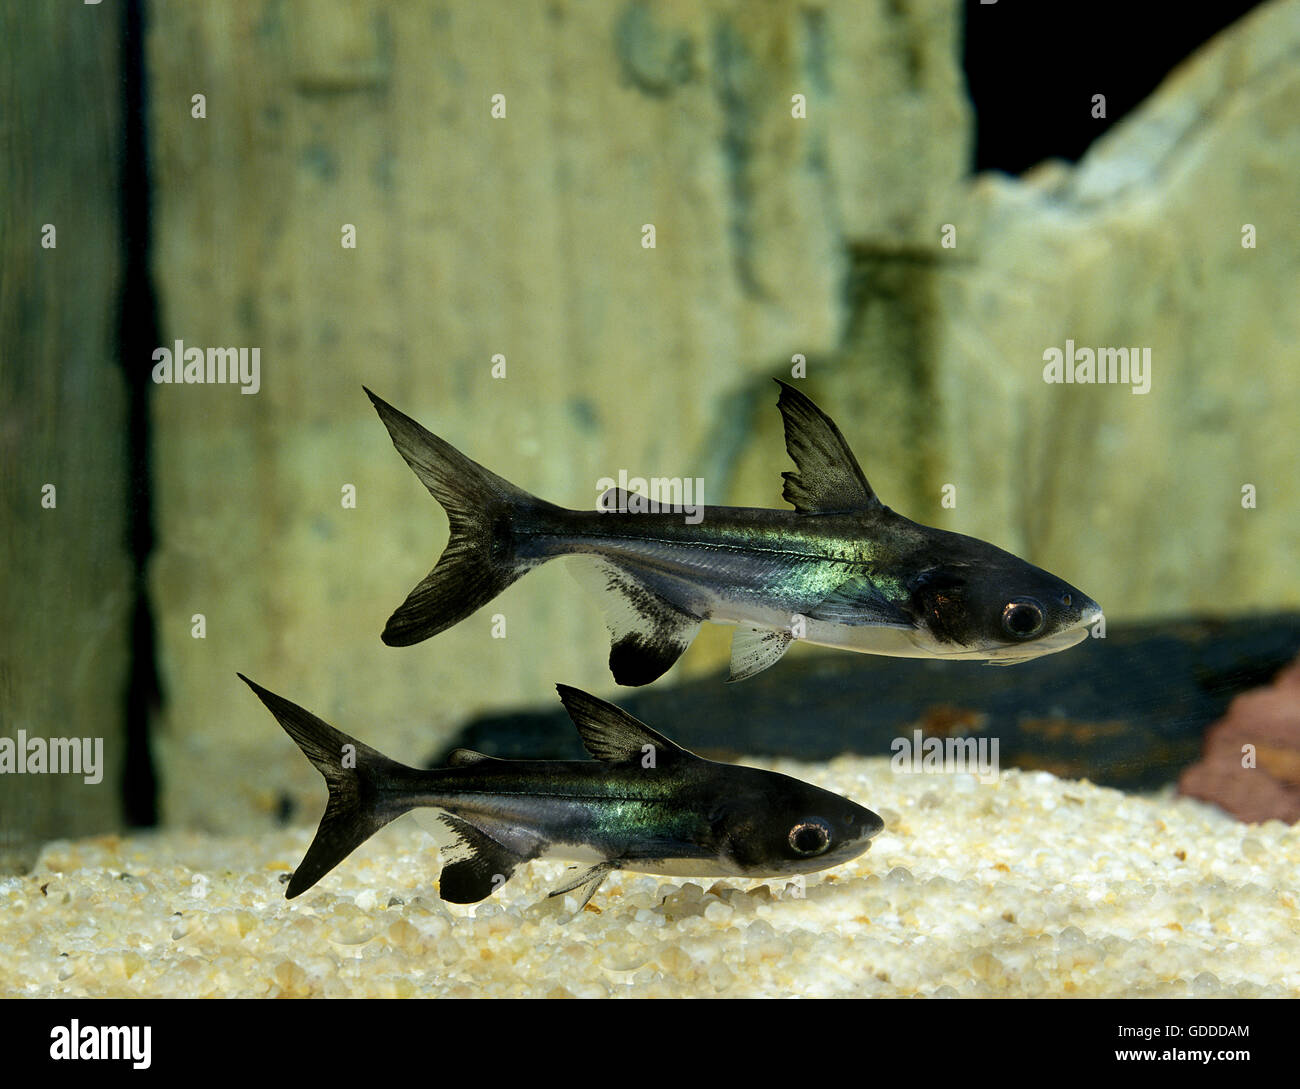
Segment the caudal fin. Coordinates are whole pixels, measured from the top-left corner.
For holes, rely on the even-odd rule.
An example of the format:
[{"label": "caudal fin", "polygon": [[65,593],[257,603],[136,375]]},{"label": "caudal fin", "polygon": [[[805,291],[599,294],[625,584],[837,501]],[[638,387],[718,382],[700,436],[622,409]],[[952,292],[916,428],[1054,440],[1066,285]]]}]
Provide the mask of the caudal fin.
[{"label": "caudal fin", "polygon": [[450,524],[450,541],[436,565],[389,619],[381,638],[390,646],[410,646],[437,634],[463,620],[503,591],[527,569],[517,561],[515,544],[518,516],[525,511],[558,510],[479,465],[366,389],[397,450],[447,513]]},{"label": "caudal fin", "polygon": [[387,788],[415,772],[334,728],[301,707],[265,689],[243,675],[237,674],[256,694],[326,780],[330,798],[314,839],[287,887],[286,898],[292,899],[311,887],[369,837],[411,807]]}]

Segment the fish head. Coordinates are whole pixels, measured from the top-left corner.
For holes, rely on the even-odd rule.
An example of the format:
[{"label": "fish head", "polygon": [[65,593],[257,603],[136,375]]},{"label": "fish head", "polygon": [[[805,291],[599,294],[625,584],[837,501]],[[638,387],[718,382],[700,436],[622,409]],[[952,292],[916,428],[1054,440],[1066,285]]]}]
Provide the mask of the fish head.
[{"label": "fish head", "polygon": [[912,640],[933,657],[986,660],[996,664],[1010,664],[1066,649],[1087,637],[1090,626],[1102,617],[1101,607],[1090,597],[1058,577],[988,543],[954,534],[943,534],[948,539],[934,562],[926,564],[908,581],[909,611],[916,620]]},{"label": "fish head", "polygon": [[857,857],[869,848],[871,839],[883,829],[885,823],[876,813],[844,797],[783,775],[748,769],[763,777],[755,789],[733,790],[713,815],[714,833],[724,859],[736,873],[757,877],[809,873],[836,866]]}]

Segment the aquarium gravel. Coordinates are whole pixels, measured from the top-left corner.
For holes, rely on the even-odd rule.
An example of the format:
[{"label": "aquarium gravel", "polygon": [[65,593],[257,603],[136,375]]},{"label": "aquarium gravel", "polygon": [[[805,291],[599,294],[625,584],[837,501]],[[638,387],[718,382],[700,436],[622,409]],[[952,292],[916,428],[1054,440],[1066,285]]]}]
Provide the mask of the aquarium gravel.
[{"label": "aquarium gravel", "polygon": [[284,884],[314,833],[306,826],[240,839],[174,832],[50,843],[29,875],[0,878],[0,996],[573,996],[1300,996],[1300,914],[1294,876],[1300,872],[1300,829],[1276,821],[1246,826],[1204,803],[1170,796],[1138,797],[1041,772],[1009,771],[987,785],[968,775],[897,774],[886,760],[842,757],[826,765],[747,760],[834,789],[876,809],[887,823],[868,853],[848,864],[798,881],[672,880],[630,873],[613,873],[586,910],[573,915],[574,897],[546,898],[566,872],[562,862],[525,865],[493,899],[470,908],[444,904],[437,896],[438,852],[424,825],[408,815],[386,829],[301,898],[285,902]]}]

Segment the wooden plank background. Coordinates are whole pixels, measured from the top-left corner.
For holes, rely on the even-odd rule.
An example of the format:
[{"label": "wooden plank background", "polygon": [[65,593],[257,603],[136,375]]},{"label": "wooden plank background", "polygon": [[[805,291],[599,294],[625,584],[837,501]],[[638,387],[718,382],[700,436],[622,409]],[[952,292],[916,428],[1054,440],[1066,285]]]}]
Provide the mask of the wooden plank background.
[{"label": "wooden plank background", "polygon": [[[103,746],[102,780],[92,786],[76,775],[10,774],[0,780],[0,870],[26,868],[43,840],[118,827],[131,594],[126,537],[125,396],[114,345],[120,270],[118,183],[121,140],[118,13],[87,6],[8,3],[0,5],[0,401],[0,538],[5,562],[0,597],[0,736],[100,738]],[[45,224],[54,226],[54,248],[41,247]],[[41,506],[44,485],[54,484],[54,506]]]}]

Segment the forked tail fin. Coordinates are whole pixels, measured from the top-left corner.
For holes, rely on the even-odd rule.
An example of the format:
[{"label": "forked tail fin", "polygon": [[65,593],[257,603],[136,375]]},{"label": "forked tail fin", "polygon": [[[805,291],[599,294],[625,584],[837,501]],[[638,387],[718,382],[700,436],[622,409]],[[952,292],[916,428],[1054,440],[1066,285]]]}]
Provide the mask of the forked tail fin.
[{"label": "forked tail fin", "polygon": [[528,568],[517,557],[515,536],[520,515],[530,511],[559,510],[485,469],[366,389],[397,450],[447,513],[450,524],[450,540],[438,562],[389,619],[381,638],[390,646],[410,646],[437,634],[461,621],[502,592]]},{"label": "forked tail fin", "polygon": [[243,675],[237,674],[258,696],[325,779],[330,793],[328,803],[315,837],[287,887],[286,898],[294,898],[311,887],[369,837],[412,806],[388,788],[408,780],[416,771],[390,759],[334,728],[301,707],[265,689]]}]

